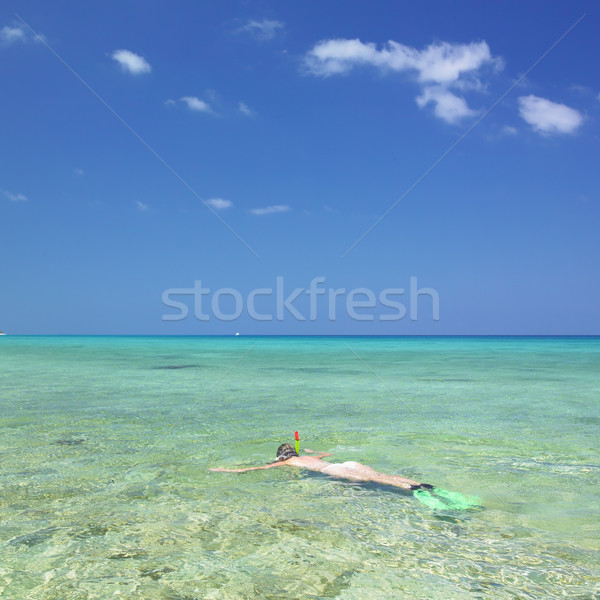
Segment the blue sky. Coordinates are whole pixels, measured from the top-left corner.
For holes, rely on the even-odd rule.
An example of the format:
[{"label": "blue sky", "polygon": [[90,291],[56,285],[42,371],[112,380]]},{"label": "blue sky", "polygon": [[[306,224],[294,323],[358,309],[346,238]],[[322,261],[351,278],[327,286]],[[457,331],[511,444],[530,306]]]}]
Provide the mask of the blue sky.
[{"label": "blue sky", "polygon": [[[592,2],[219,2],[6,2],[0,8],[0,224],[0,329],[13,334],[443,334],[600,334],[600,269],[598,160],[600,135],[599,6]],[[194,301],[194,285],[211,290]]]}]

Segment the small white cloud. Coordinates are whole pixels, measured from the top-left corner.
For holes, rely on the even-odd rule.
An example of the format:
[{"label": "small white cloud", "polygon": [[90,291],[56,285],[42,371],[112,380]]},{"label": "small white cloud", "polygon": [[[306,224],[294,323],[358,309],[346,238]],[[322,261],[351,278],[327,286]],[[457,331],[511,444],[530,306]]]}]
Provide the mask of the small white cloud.
[{"label": "small white cloud", "polygon": [[212,109],[208,103],[196,97],[184,96],[180,100],[185,103],[190,110],[201,112],[211,113]]},{"label": "small white cloud", "polygon": [[27,196],[26,196],[22,194],[15,194],[10,192],[6,190],[0,190],[0,191],[9,201],[17,203],[23,202],[27,202],[28,200]]},{"label": "small white cloud", "polygon": [[261,216],[262,215],[281,213],[291,210],[291,207],[287,205],[273,205],[268,207],[260,208],[256,208],[249,210],[252,214]]},{"label": "small white cloud", "polygon": [[223,210],[229,208],[233,206],[233,202],[229,200],[220,198],[212,198],[205,201],[206,204],[210,206],[216,210]]},{"label": "small white cloud", "polygon": [[24,42],[28,40],[28,36],[23,28],[19,26],[4,26],[0,31],[0,44],[6,46],[20,41]]},{"label": "small white cloud", "polygon": [[251,109],[244,103],[243,102],[239,102],[238,107],[239,112],[243,114],[248,117],[253,117],[255,116],[255,112]]},{"label": "small white cloud", "polygon": [[580,127],[583,122],[583,117],[580,112],[561,103],[556,103],[544,98],[533,95],[528,96],[523,96],[518,99],[520,116],[538,132],[543,134],[562,133],[573,133]]},{"label": "small white cloud", "polygon": [[282,22],[275,20],[264,19],[260,21],[251,20],[245,25],[238,30],[238,32],[249,32],[256,38],[262,41],[267,41],[275,37],[277,30],[282,28],[285,26]]},{"label": "small white cloud", "polygon": [[508,125],[506,125],[502,128],[502,132],[507,135],[515,135],[518,133],[518,129],[516,127]]},{"label": "small white cloud", "polygon": [[455,124],[464,118],[476,114],[475,111],[471,110],[464,99],[454,94],[442,86],[435,86],[425,88],[422,95],[416,98],[416,102],[421,109],[430,103],[434,103],[434,115],[451,124]]},{"label": "small white cloud", "polygon": [[137,75],[151,72],[151,66],[143,57],[128,50],[121,49],[113,52],[111,56],[113,59],[119,63],[123,71],[135,75]]},{"label": "small white cloud", "polygon": [[6,26],[0,29],[0,46],[8,46],[17,43],[44,42],[45,38],[44,34],[34,33],[20,24],[16,24],[11,26]]},{"label": "small white cloud", "polygon": [[349,72],[357,65],[374,65],[381,66],[383,62],[374,44],[365,44],[358,39],[330,39],[318,43],[306,54],[304,62],[308,72],[314,75],[327,76]]},{"label": "small white cloud", "polygon": [[75,169],[75,174],[80,177],[85,175],[85,173],[83,169],[79,168],[77,169]]},{"label": "small white cloud", "polygon": [[464,75],[473,75],[485,65],[491,66],[494,70],[499,70],[504,66],[501,59],[492,57],[489,47],[485,41],[466,44],[451,44],[445,42],[431,45],[419,53],[415,59],[413,68],[417,70],[420,81],[447,84],[462,82],[463,86],[467,85],[476,88],[480,83],[476,78],[464,79]]},{"label": "small white cloud", "polygon": [[149,205],[146,204],[138,200],[137,202],[136,200],[136,205],[138,209],[139,210],[143,212],[147,211],[149,209]]},{"label": "small white cloud", "polygon": [[594,92],[588,87],[584,85],[578,84],[571,84],[568,89],[577,93],[585,95],[588,95]]},{"label": "small white cloud", "polygon": [[168,99],[164,102],[165,106],[172,106],[176,104],[175,100],[171,99]]}]

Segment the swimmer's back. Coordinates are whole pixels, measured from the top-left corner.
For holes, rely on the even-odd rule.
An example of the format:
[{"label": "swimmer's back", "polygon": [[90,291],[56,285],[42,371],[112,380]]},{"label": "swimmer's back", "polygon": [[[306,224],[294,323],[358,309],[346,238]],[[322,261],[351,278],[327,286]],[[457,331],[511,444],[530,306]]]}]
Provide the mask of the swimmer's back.
[{"label": "swimmer's back", "polygon": [[330,463],[321,471],[324,473],[331,476],[358,481],[369,481],[377,472],[369,466],[353,461],[347,461],[343,463]]}]

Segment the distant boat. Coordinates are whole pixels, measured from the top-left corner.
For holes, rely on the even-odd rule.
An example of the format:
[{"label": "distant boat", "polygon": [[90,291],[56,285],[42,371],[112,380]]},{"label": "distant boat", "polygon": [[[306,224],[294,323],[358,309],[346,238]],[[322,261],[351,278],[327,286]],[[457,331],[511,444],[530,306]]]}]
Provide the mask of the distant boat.
[{"label": "distant boat", "polygon": [[0,330],[0,335],[8,335],[6,334],[1,331]]},{"label": "distant boat", "polygon": [[235,336],[239,336],[240,335],[238,331],[237,333],[236,331]]}]

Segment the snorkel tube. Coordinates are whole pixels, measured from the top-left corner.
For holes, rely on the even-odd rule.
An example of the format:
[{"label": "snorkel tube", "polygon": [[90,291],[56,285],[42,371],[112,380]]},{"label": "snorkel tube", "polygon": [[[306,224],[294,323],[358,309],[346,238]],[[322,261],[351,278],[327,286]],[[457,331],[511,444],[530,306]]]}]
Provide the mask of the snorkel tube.
[{"label": "snorkel tube", "polygon": [[295,450],[297,455],[299,455],[299,435],[298,431],[295,431]]}]

